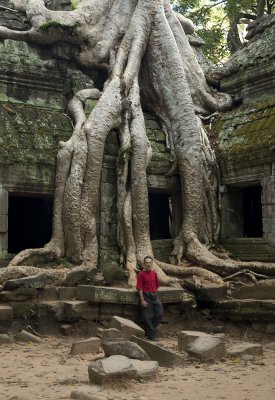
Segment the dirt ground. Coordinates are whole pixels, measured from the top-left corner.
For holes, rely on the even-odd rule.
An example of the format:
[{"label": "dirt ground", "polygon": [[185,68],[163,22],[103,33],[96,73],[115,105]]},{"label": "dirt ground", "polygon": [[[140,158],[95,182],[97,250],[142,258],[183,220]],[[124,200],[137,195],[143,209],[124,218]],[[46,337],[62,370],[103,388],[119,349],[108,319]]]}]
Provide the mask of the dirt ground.
[{"label": "dirt ground", "polygon": [[[207,399],[222,400],[275,400],[275,351],[266,349],[263,356],[246,361],[240,358],[231,359],[225,358],[216,363],[202,363],[186,360],[186,366],[182,368],[160,368],[159,376],[156,382],[141,382],[133,381],[101,388],[97,394],[103,399],[113,400],[168,400],[202,400]],[[41,344],[27,343],[18,343],[0,346],[0,400],[46,400],[69,399],[73,389],[89,384],[88,373],[88,365],[94,359],[104,354],[73,356],[69,354],[73,338],[47,336]],[[163,335],[158,344],[171,349],[176,349],[177,343],[177,335]],[[257,342],[265,343],[275,341],[275,335]],[[228,342],[238,342],[236,338],[230,336]]]}]

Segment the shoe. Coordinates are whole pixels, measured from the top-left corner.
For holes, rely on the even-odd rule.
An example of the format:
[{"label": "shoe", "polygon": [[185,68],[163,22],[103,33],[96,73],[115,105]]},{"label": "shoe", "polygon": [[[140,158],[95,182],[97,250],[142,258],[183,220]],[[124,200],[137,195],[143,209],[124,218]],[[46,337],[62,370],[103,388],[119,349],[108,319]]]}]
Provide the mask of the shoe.
[{"label": "shoe", "polygon": [[152,341],[156,341],[156,342],[160,340],[156,337],[151,337],[153,338],[147,337],[148,340]]}]

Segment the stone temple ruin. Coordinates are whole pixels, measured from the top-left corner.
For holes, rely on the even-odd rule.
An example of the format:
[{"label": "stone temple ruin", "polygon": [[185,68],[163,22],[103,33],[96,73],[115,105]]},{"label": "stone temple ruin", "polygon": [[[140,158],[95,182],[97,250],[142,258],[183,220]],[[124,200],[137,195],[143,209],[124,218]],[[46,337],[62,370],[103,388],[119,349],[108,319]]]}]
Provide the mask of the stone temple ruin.
[{"label": "stone temple ruin", "polygon": [[[70,56],[74,50],[73,46],[55,44],[51,47],[6,39],[0,42],[0,265],[4,267],[15,254],[26,248],[41,247],[50,240],[54,186],[55,164],[59,141],[66,141],[72,135],[72,122],[66,114],[66,108],[73,86],[79,86],[87,78],[84,71],[72,74],[73,65]],[[225,65],[222,72],[221,89],[233,95],[235,107],[231,111],[213,116],[205,125],[217,153],[221,174],[219,190],[220,194],[221,227],[219,242],[236,258],[243,260],[257,260],[268,261],[275,260],[275,70],[274,55],[275,23],[272,15],[250,31],[251,41]],[[150,213],[150,233],[155,256],[160,260],[167,261],[172,248],[172,242],[180,228],[181,214],[181,200],[179,178],[176,171],[172,176],[166,176],[172,165],[164,133],[154,115],[146,114],[147,131],[153,151],[153,157],[147,171]],[[102,170],[100,205],[98,212],[98,227],[100,267],[107,281],[112,281],[118,271],[119,253],[116,236],[116,162],[119,146],[116,132],[110,132],[106,143]],[[25,21],[14,17],[13,12],[1,11],[0,24],[18,30],[25,30]],[[89,77],[95,87],[101,89],[106,78],[103,71],[91,70]],[[68,7],[69,2],[54,2],[55,9]],[[93,108],[95,100],[87,100],[86,105],[87,114]],[[197,41],[191,45],[197,46],[198,56],[201,52],[201,42]]]},{"label": "stone temple ruin", "polygon": [[[160,288],[159,294],[164,306],[163,325],[175,326],[184,320],[187,330],[179,332],[177,351],[170,351],[143,340],[144,331],[132,321],[140,323],[139,299],[135,290],[110,286],[117,278],[119,268],[119,252],[116,235],[116,164],[119,148],[117,133],[111,132],[106,141],[101,180],[100,203],[97,222],[100,266],[107,286],[96,286],[91,275],[89,284],[81,277],[82,271],[76,269],[63,287],[45,287],[43,275],[8,281],[5,287],[0,289],[0,344],[11,344],[15,340],[39,343],[43,340],[21,329],[25,328],[33,332],[61,334],[68,336],[98,336],[83,340],[77,340],[72,344],[71,354],[97,354],[101,345],[110,364],[107,369],[115,367],[118,379],[120,365],[126,377],[147,379],[144,370],[123,357],[136,345],[154,361],[141,360],[150,364],[150,378],[156,379],[158,367],[172,367],[185,365],[184,352],[200,361],[214,361],[226,356],[230,357],[246,355],[248,360],[263,353],[262,347],[256,344],[242,343],[226,350],[223,320],[242,321],[253,330],[275,335],[275,302],[274,279],[258,282],[258,285],[218,285],[207,283],[199,287],[186,280],[183,288]],[[72,122],[65,111],[74,86],[80,87],[86,79],[92,80],[95,88],[102,89],[106,77],[104,71],[90,70],[88,79],[84,71],[70,72],[75,69],[70,56],[74,50],[73,46],[56,44],[51,47],[10,40],[0,40],[0,268],[6,266],[14,255],[26,248],[42,247],[51,239],[55,168],[58,143],[69,139],[73,130]],[[220,182],[219,186],[221,226],[219,242],[235,258],[243,260],[275,261],[275,48],[275,15],[265,19],[249,32],[250,41],[242,50],[235,54],[223,68],[220,89],[231,94],[235,105],[233,109],[225,113],[218,113],[203,121],[216,152],[220,168]],[[146,114],[146,127],[153,151],[152,160],[147,170],[150,213],[150,234],[155,256],[162,261],[168,261],[173,240],[179,231],[181,218],[181,198],[179,177],[176,170],[172,175],[166,173],[173,169],[165,135],[154,115]],[[0,10],[0,24],[18,30],[26,29],[24,19],[15,18],[12,12]],[[102,385],[106,377],[102,359],[89,366],[89,380]],[[55,0],[51,3],[55,9],[68,8],[70,1]],[[192,319],[196,305],[202,310],[203,320]],[[86,100],[85,110],[88,114],[95,105],[95,100]],[[81,390],[75,389],[71,398],[85,398]],[[200,58],[202,43],[196,39],[195,45]],[[210,313],[214,319],[215,331],[208,318]]]}]

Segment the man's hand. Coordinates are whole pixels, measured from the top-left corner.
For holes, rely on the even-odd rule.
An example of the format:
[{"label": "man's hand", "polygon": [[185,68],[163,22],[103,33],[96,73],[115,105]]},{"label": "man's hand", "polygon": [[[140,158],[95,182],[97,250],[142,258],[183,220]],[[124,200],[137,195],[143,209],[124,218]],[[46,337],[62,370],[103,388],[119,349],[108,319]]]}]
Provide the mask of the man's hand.
[{"label": "man's hand", "polygon": [[148,305],[148,303],[144,300],[142,300],[141,303],[142,307],[147,307]]}]

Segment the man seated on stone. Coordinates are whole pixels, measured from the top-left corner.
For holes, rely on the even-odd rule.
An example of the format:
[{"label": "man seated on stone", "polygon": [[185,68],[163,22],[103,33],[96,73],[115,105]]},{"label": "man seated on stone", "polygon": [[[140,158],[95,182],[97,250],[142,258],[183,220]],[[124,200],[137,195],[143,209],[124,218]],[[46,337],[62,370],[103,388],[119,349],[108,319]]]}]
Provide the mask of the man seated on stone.
[{"label": "man seated on stone", "polygon": [[163,315],[163,309],[162,304],[158,296],[157,291],[160,285],[158,280],[157,273],[153,269],[153,258],[147,255],[144,259],[144,269],[138,273],[137,282],[137,289],[139,293],[142,309],[142,314],[145,330],[146,337],[150,340],[156,340],[157,336],[156,329],[160,323]]}]

